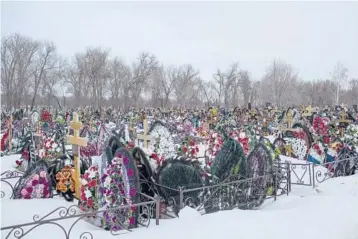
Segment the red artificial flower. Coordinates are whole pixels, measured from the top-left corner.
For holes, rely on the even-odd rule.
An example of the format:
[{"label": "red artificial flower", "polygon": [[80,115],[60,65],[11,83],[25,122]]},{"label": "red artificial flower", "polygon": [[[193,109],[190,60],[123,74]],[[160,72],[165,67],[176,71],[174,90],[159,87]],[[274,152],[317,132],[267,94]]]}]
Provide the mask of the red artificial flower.
[{"label": "red artificial flower", "polygon": [[85,193],[82,193],[81,191],[81,201],[85,201],[86,200]]},{"label": "red artificial flower", "polygon": [[96,180],[90,180],[92,181],[88,182],[88,187],[91,188],[96,186]]},{"label": "red artificial flower", "polygon": [[325,144],[329,144],[330,142],[330,138],[326,136],[326,137],[323,138],[323,140]]},{"label": "red artificial flower", "polygon": [[196,149],[191,149],[191,154],[194,155],[196,151],[194,150]]},{"label": "red artificial flower", "polygon": [[185,154],[188,150],[187,147],[183,147],[183,151]]},{"label": "red artificial flower", "polygon": [[93,207],[93,199],[91,198],[90,197],[87,201],[87,205],[90,207]]}]

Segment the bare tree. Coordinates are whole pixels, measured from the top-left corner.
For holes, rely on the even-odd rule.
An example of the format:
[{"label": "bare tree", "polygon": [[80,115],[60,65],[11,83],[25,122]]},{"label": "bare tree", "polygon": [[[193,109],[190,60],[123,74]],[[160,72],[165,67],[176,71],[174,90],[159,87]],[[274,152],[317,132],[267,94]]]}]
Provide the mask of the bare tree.
[{"label": "bare tree", "polygon": [[124,63],[122,59],[121,59],[117,57],[116,56],[110,64],[110,76],[108,80],[108,88],[111,96],[112,102],[112,103],[120,101],[119,100],[121,92],[121,88],[124,82],[124,81],[128,80],[128,79],[130,75],[130,70],[128,66]]},{"label": "bare tree", "polygon": [[32,79],[34,80],[32,81],[33,87],[33,94],[31,104],[31,110],[34,108],[37,95],[41,85],[43,82],[44,76],[48,70],[53,70],[57,61],[56,50],[55,46],[51,43],[45,43],[40,45],[40,49],[36,52],[37,54],[36,59],[37,57],[36,66]]},{"label": "bare tree", "polygon": [[199,72],[198,70],[194,69],[192,65],[184,65],[180,67],[178,71],[179,71],[177,79],[175,81],[174,89],[176,97],[176,100],[178,105],[182,105],[187,103],[192,92],[195,78],[198,76]]},{"label": "bare tree", "polygon": [[242,96],[243,94],[244,105],[247,106],[250,100],[251,93],[252,89],[252,83],[249,77],[249,73],[246,71],[240,71],[239,75],[240,75],[239,85],[241,90]]},{"label": "bare tree", "polygon": [[262,86],[264,95],[263,96],[266,101],[272,101],[278,106],[288,105],[288,102],[284,100],[290,100],[290,89],[292,89],[297,79],[297,74],[293,70],[291,66],[283,62],[278,61],[274,60],[272,64],[268,69],[262,80]]},{"label": "bare tree", "polygon": [[1,88],[4,93],[7,97],[7,106],[10,108],[14,107],[19,107],[27,93],[27,89],[29,85],[29,78],[34,74],[33,69],[35,62],[35,55],[39,48],[39,43],[34,41],[27,37],[22,36],[18,34],[14,34],[7,37],[2,37],[1,60]]},{"label": "bare tree", "polygon": [[44,73],[43,88],[43,94],[48,96],[48,103],[50,103],[51,99],[55,99],[56,102],[61,111],[62,110],[61,99],[60,101],[58,90],[62,88],[63,87],[60,86],[65,84],[66,75],[65,66],[65,62],[63,61],[58,61],[55,68],[52,70],[47,71]]},{"label": "bare tree", "polygon": [[91,93],[92,103],[93,107],[98,108],[102,106],[105,90],[106,79],[110,78],[109,77],[109,72],[108,68],[109,62],[109,51],[99,48],[88,48],[85,54],[84,63],[84,73],[90,85],[91,89]]},{"label": "bare tree", "polygon": [[175,82],[179,79],[180,75],[180,70],[179,68],[171,67],[166,67],[162,66],[157,68],[155,81],[153,82],[154,84],[159,86],[160,93],[159,91],[158,93],[163,95],[162,98],[163,98],[162,107],[168,107],[170,96],[174,91],[175,87]]},{"label": "bare tree", "polygon": [[138,102],[140,95],[142,92],[147,82],[145,81],[149,79],[149,77],[155,72],[158,63],[155,56],[146,52],[142,53],[141,53],[136,62],[133,63],[132,68],[132,75],[131,96],[133,100],[133,101],[137,103],[137,108],[138,106]]},{"label": "bare tree", "polygon": [[345,82],[346,81],[348,76],[347,75],[348,69],[344,67],[342,63],[338,62],[334,68],[333,72],[331,73],[332,77],[332,79],[336,84],[335,100],[335,104],[338,105],[339,103],[341,91],[342,86]]}]

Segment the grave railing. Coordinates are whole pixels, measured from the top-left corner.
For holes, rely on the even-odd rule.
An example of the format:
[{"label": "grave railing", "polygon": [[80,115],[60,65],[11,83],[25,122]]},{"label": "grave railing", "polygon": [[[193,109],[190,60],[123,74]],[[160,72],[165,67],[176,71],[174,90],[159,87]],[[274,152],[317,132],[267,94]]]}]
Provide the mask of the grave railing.
[{"label": "grave railing", "polygon": [[321,183],[331,178],[337,177],[348,176],[354,174],[357,169],[356,167],[358,164],[358,156],[356,156],[342,155],[339,159],[332,162],[328,162],[323,164],[312,164],[312,175],[313,187],[314,187],[319,183]]},{"label": "grave railing", "polygon": [[[150,225],[151,219],[154,213],[150,208],[155,208],[156,211],[155,216],[156,225],[159,225],[159,212],[160,198],[156,197],[148,201],[135,204],[121,206],[100,210],[83,212],[78,205],[73,205],[69,207],[58,207],[47,214],[43,216],[36,214],[33,217],[31,222],[1,227],[2,237],[9,238],[22,238],[30,234],[35,229],[45,225],[52,225],[61,229],[65,238],[68,239],[78,238],[83,239],[93,239],[94,237],[93,233],[98,233],[98,231],[76,233],[73,229],[79,221],[93,218],[102,213],[120,213],[130,209],[133,210],[133,207],[136,207],[136,211],[138,211],[137,224],[144,227],[148,227]],[[109,225],[108,231],[113,235],[119,235],[126,231],[132,231],[133,227],[130,225],[125,225],[122,223],[117,221],[117,223]],[[60,221],[72,219],[72,221],[69,228],[61,224]],[[102,236],[96,236],[96,238],[104,237],[102,233]]]},{"label": "grave railing", "polygon": [[179,188],[179,196],[180,208],[183,208],[187,206],[194,208],[202,214],[206,214],[224,210],[230,210],[235,208],[244,209],[253,209],[260,206],[266,199],[273,198],[275,201],[278,196],[284,195],[288,195],[290,190],[290,181],[287,172],[282,172],[268,173],[268,171],[265,175],[244,179],[239,175],[230,177],[222,183],[211,185],[187,189],[183,187]]},{"label": "grave railing", "polygon": [[[8,170],[2,173],[1,172],[1,177],[0,179],[1,183],[6,184],[1,186],[0,198],[3,199],[7,196],[10,200],[11,199],[14,197],[14,189],[17,184],[19,180],[23,175],[24,173],[17,170]],[[9,189],[12,191],[10,192],[5,192],[8,191],[4,189]]]},{"label": "grave railing", "polygon": [[316,187],[320,183],[324,182],[328,179],[335,177],[348,176],[354,173],[355,170],[358,170],[356,167],[358,164],[358,156],[351,156],[346,154],[342,154],[341,156],[334,161],[321,164],[317,164],[308,162],[304,163],[293,163],[289,162],[283,163],[288,166],[290,177],[290,182],[292,185],[309,186]]}]

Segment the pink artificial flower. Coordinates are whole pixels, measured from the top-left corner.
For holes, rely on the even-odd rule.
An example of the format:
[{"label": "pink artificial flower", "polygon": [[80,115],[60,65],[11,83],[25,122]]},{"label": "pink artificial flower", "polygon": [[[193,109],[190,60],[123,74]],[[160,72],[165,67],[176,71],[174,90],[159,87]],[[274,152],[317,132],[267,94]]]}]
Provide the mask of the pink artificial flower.
[{"label": "pink artificial flower", "polygon": [[136,218],[135,217],[131,217],[130,220],[130,225],[134,225],[136,221]]},{"label": "pink artificial flower", "polygon": [[24,187],[21,191],[21,195],[24,196],[28,194],[28,192]]},{"label": "pink artificial flower", "polygon": [[47,174],[45,171],[41,171],[40,173],[40,177],[45,178]]},{"label": "pink artificial flower", "polygon": [[128,176],[131,177],[134,175],[133,171],[130,167],[128,170]]},{"label": "pink artificial flower", "polygon": [[133,197],[136,195],[136,189],[135,188],[131,188],[130,191],[130,196]]},{"label": "pink artificial flower", "polygon": [[35,180],[39,180],[39,175],[37,174],[35,174],[32,179]]}]

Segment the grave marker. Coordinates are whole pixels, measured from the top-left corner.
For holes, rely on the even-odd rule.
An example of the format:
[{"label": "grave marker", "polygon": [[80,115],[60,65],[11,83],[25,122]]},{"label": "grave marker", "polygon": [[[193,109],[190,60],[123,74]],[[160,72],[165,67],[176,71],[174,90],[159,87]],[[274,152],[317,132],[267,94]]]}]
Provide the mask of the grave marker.
[{"label": "grave marker", "polygon": [[74,136],[68,135],[67,136],[68,143],[72,144],[72,149],[74,158],[75,174],[75,192],[76,198],[80,199],[80,189],[81,185],[80,172],[80,147],[86,147],[87,145],[87,140],[84,138],[79,137],[79,132],[82,127],[82,123],[78,120],[78,115],[75,111],[73,114],[73,121],[71,121],[69,125],[73,130],[74,134],[72,135]]},{"label": "grave marker", "polygon": [[148,142],[152,140],[153,139],[151,135],[148,135],[148,122],[146,118],[143,121],[143,134],[139,134],[137,135],[137,139],[143,140],[144,142],[144,147],[147,148],[148,148]]}]

